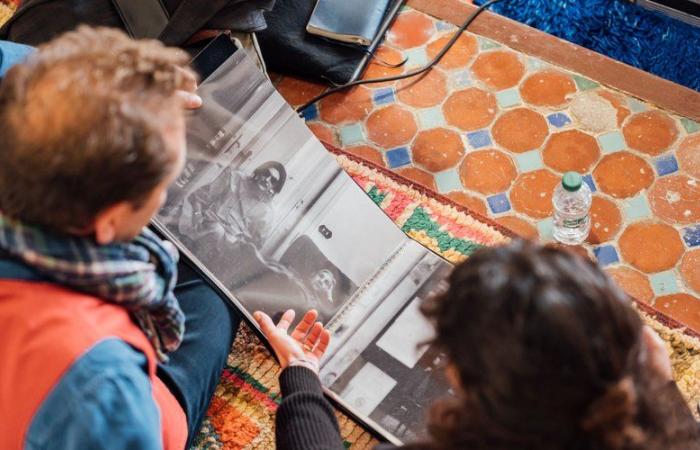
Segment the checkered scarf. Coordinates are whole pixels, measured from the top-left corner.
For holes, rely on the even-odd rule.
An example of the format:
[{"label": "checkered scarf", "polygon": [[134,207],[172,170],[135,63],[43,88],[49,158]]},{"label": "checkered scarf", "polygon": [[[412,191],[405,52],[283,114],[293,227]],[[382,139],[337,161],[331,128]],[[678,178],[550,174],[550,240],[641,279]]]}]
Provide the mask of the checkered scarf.
[{"label": "checkered scarf", "polygon": [[0,249],[29,266],[50,280],[78,291],[92,295],[127,309],[153,345],[161,361],[167,360],[166,353],[175,350],[180,345],[184,332],[184,315],[173,293],[177,272],[178,252],[171,243],[161,240],[147,228],[131,242],[98,245],[90,238],[58,234],[12,220],[0,212]]}]

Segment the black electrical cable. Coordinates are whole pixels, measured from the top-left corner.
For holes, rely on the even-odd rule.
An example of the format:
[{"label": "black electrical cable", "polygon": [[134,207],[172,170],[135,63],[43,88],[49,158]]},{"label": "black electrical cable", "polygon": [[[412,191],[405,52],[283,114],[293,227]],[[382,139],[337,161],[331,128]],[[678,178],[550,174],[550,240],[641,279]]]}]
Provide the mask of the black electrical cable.
[{"label": "black electrical cable", "polygon": [[400,75],[391,76],[371,79],[359,80],[332,88],[316,96],[295,110],[300,114],[306,109],[317,102],[328,96],[351,87],[366,84],[394,81],[409,78],[426,72],[436,65],[450,49],[461,35],[474,20],[484,11],[490,6],[503,0],[489,0],[474,11],[459,28],[454,34],[450,40],[434,58],[427,65]]}]

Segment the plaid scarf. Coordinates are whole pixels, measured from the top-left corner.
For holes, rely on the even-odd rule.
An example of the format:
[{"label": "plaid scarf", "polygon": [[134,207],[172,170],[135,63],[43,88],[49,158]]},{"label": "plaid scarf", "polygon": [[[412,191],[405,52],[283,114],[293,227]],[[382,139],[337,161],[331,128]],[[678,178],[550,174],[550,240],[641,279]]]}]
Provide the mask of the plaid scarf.
[{"label": "plaid scarf", "polygon": [[173,293],[177,275],[178,252],[173,245],[160,239],[147,228],[131,242],[99,245],[91,238],[57,234],[41,228],[27,225],[11,219],[0,212],[0,250],[21,261],[51,281],[94,296],[127,309],[153,345],[161,361],[167,361],[166,353],[175,350],[183,339],[185,318]]}]

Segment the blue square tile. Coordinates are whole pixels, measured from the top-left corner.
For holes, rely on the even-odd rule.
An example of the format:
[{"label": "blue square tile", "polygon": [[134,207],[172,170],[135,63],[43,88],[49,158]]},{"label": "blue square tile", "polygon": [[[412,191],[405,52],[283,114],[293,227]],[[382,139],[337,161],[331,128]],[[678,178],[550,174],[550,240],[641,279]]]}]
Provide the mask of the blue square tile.
[{"label": "blue square tile", "polygon": [[424,66],[429,62],[429,58],[425,46],[411,49],[404,51],[404,57],[407,58],[406,66],[407,68],[412,67]]},{"label": "blue square tile", "polygon": [[675,172],[679,169],[677,161],[673,154],[668,155],[657,158],[654,162],[658,176],[662,176],[667,175]]},{"label": "blue square tile", "polygon": [[511,206],[507,197],[505,193],[494,195],[487,198],[488,203],[490,208],[494,214],[502,213],[510,210]]},{"label": "blue square tile", "polygon": [[593,179],[592,175],[588,174],[582,177],[584,182],[586,183],[591,191],[592,192],[596,192],[597,188]]},{"label": "blue square tile", "polygon": [[638,219],[650,217],[652,213],[648,200],[645,194],[640,194],[632,198],[628,199],[623,202],[623,209],[625,217],[629,223]]},{"label": "blue square tile", "polygon": [[649,276],[650,281],[655,295],[659,296],[671,294],[679,292],[678,285],[674,271],[671,270],[663,272],[657,273]]},{"label": "blue square tile", "polygon": [[685,228],[682,231],[684,240],[689,247],[693,247],[700,246],[700,224],[696,224]]},{"label": "blue square tile", "polygon": [[465,70],[465,71],[456,72],[451,75],[451,78],[455,88],[460,88],[472,86],[474,83],[473,79],[471,76],[470,72]]},{"label": "blue square tile", "polygon": [[548,116],[547,119],[550,124],[555,127],[558,128],[564,127],[572,122],[570,118],[566,114],[562,113],[553,113]]},{"label": "blue square tile", "polygon": [[474,132],[467,134],[467,138],[472,148],[479,148],[491,145],[492,143],[489,131],[487,130],[481,130]]},{"label": "blue square tile", "polygon": [[538,58],[530,56],[527,60],[527,67],[533,71],[537,71],[549,68],[550,66],[548,63]]},{"label": "blue square tile", "polygon": [[391,88],[381,88],[374,91],[373,95],[374,103],[377,105],[383,105],[393,103],[395,102],[394,90]]},{"label": "blue square tile", "polygon": [[509,107],[521,104],[522,102],[519,92],[517,88],[513,88],[498,92],[496,95],[497,101],[501,108],[509,108]]},{"label": "blue square tile", "polygon": [[437,105],[437,107],[422,109],[416,111],[421,128],[422,129],[428,129],[437,128],[446,125],[446,123],[441,107]]},{"label": "blue square tile", "polygon": [[454,191],[461,191],[463,188],[458,170],[454,169],[451,169],[441,172],[435,174],[435,178],[439,193],[446,193]]},{"label": "blue square tile", "polygon": [[596,257],[598,261],[601,266],[606,266],[612,264],[619,263],[619,258],[616,250],[613,246],[608,245],[604,246],[598,247],[593,250]]},{"label": "blue square tile", "polygon": [[537,227],[539,234],[541,240],[545,241],[549,241],[553,240],[553,233],[554,225],[552,217],[542,220],[537,223]]},{"label": "blue square tile", "polygon": [[541,152],[538,150],[534,150],[514,155],[518,169],[522,173],[534,171],[543,168],[544,166],[541,155]]},{"label": "blue square tile", "polygon": [[454,25],[448,22],[442,21],[437,21],[436,23],[436,27],[438,31],[443,31],[452,30],[456,29]]},{"label": "blue square tile", "polygon": [[683,126],[686,130],[688,134],[691,134],[700,131],[700,123],[696,122],[684,117],[680,118],[680,119]]},{"label": "blue square tile", "polygon": [[598,83],[593,81],[589,79],[578,75],[574,75],[574,79],[577,86],[580,91],[584,91],[596,88],[600,86]]},{"label": "blue square tile", "polygon": [[357,123],[352,125],[346,126],[341,128],[339,132],[341,142],[343,146],[352,145],[361,142],[363,142],[365,138],[362,126],[360,123]]},{"label": "blue square tile", "polygon": [[309,121],[317,119],[319,115],[319,112],[317,104],[313,104],[303,110],[302,112],[302,116],[304,120]]},{"label": "blue square tile", "polygon": [[631,97],[629,97],[628,100],[628,104],[631,110],[636,113],[645,111],[647,110],[647,106],[643,103],[638,100]]},{"label": "blue square tile", "polygon": [[389,164],[390,168],[395,168],[403,166],[409,164],[411,161],[409,152],[406,147],[400,147],[386,152],[386,157]]},{"label": "blue square tile", "polygon": [[622,134],[618,131],[614,131],[607,133],[603,134],[598,137],[598,141],[601,147],[602,147],[603,153],[607,154],[619,151],[625,148],[625,142]]},{"label": "blue square tile", "polygon": [[481,37],[483,36],[478,36],[479,45],[481,50],[488,50],[498,48],[502,47],[501,46],[500,44],[494,41],[487,38]]}]

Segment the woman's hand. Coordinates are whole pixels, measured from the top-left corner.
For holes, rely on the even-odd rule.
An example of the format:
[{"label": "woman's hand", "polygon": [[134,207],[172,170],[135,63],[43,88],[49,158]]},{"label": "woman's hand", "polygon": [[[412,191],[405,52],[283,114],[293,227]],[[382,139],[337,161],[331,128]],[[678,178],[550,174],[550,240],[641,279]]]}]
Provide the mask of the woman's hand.
[{"label": "woman's hand", "polygon": [[190,69],[178,68],[178,70],[182,76],[180,86],[176,93],[176,94],[181,100],[184,108],[189,110],[201,108],[202,104],[202,100],[200,96],[196,94],[197,84],[197,79],[195,74]]},{"label": "woman's hand", "polygon": [[669,381],[674,379],[668,350],[665,343],[657,333],[650,326],[644,326],[643,331],[643,339],[646,351],[642,353],[646,363],[650,368],[664,379]]},{"label": "woman's hand", "polygon": [[257,311],[253,315],[278,358],[282,369],[291,366],[303,366],[313,370],[317,375],[319,370],[319,363],[330,342],[330,332],[324,328],[322,324],[316,321],[318,314],[316,310],[309,310],[304,316],[302,320],[289,335],[287,331],[294,319],[295,311],[290,309],[285,312],[276,327],[271,318],[263,312]]}]

